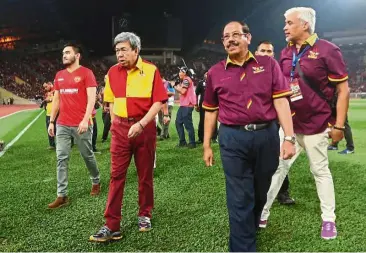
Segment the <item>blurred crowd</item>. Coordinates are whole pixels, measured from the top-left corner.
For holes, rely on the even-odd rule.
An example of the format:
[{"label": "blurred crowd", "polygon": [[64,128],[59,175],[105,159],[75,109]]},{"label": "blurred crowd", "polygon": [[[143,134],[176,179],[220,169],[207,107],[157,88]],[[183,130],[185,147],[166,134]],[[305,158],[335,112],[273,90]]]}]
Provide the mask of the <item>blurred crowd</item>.
[{"label": "blurred crowd", "polygon": [[[0,61],[0,86],[10,91],[21,98],[34,99],[38,96],[43,96],[42,84],[49,81],[53,81],[55,75],[57,71],[63,68],[59,52],[39,55],[30,55],[19,58],[8,58]],[[366,48],[351,49],[342,50],[348,69],[350,78],[349,83],[352,92],[366,92]],[[185,59],[188,67],[194,69],[196,74],[193,80],[196,85],[202,79],[205,72],[213,65],[219,61],[225,59],[225,55],[204,50],[200,50],[194,55]],[[83,65],[93,70],[99,85],[103,85],[105,75],[113,63],[103,58],[90,58],[82,60]],[[163,77],[167,80],[173,81],[178,78],[179,67],[183,65],[183,62],[176,65],[162,64],[154,62],[158,67]]]}]

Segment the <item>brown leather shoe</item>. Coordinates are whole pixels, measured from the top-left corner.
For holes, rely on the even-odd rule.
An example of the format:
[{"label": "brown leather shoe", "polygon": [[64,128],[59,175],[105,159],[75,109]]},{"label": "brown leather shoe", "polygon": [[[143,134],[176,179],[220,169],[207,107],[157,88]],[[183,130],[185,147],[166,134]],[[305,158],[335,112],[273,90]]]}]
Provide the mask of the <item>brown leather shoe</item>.
[{"label": "brown leather shoe", "polygon": [[69,204],[69,200],[67,196],[63,197],[57,197],[55,201],[49,204],[48,203],[48,208],[51,209],[55,209],[65,206]]},{"label": "brown leather shoe", "polygon": [[91,192],[90,193],[91,196],[96,196],[100,194],[101,188],[100,184],[95,184],[97,185],[93,185],[92,188]]}]

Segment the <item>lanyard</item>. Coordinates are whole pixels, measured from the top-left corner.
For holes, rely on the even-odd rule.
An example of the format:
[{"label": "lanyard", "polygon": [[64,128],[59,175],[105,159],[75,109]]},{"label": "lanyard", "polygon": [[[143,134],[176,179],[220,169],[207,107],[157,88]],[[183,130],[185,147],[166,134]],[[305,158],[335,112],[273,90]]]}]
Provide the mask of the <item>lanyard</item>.
[{"label": "lanyard", "polygon": [[299,60],[304,54],[311,46],[309,45],[307,45],[300,53],[296,55],[296,50],[293,51],[292,67],[290,75],[291,81],[294,79],[296,65]]},{"label": "lanyard", "polygon": [[[293,52],[292,67],[292,69],[290,74],[291,82],[294,78],[296,66],[297,63],[300,59],[305,53],[305,52],[311,48],[310,44],[309,46],[308,44],[297,56],[296,53],[296,48]],[[319,40],[318,38],[316,39],[314,44]]]}]

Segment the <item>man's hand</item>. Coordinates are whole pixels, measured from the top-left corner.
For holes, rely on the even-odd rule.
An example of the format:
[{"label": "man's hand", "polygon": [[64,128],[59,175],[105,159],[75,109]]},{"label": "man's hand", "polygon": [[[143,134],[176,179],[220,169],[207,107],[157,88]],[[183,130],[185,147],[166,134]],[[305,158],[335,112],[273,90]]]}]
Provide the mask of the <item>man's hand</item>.
[{"label": "man's hand", "polygon": [[48,129],[48,134],[52,137],[54,137],[54,123],[50,123]]},{"label": "man's hand", "polygon": [[342,130],[336,129],[333,128],[329,134],[329,135],[332,139],[333,143],[337,143],[342,140],[344,136],[344,132]]},{"label": "man's hand", "polygon": [[165,116],[164,115],[163,122],[165,125],[169,123],[170,121],[171,120],[169,116]]},{"label": "man's hand", "polygon": [[141,134],[143,130],[143,128],[141,124],[139,123],[141,122],[138,122],[131,126],[131,128],[129,130],[128,134],[128,138],[134,138]]},{"label": "man's hand", "polygon": [[80,135],[86,132],[87,131],[89,126],[88,121],[83,121],[85,120],[81,121],[78,127],[77,131],[79,135]]},{"label": "man's hand", "polygon": [[214,157],[213,152],[211,147],[205,147],[204,150],[204,154],[203,159],[205,162],[206,166],[211,167],[213,166],[214,162]]},{"label": "man's hand", "polygon": [[294,144],[290,142],[285,140],[282,145],[281,147],[280,158],[284,160],[287,160],[292,158],[296,153],[295,145]]}]

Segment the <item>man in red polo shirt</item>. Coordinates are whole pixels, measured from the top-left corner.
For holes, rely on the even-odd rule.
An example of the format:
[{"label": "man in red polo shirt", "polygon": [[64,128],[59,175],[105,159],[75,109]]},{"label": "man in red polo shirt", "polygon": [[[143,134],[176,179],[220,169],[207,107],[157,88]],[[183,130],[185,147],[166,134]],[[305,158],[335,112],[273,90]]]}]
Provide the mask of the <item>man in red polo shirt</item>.
[{"label": "man in red polo shirt", "polygon": [[[271,179],[278,166],[280,156],[285,159],[291,158],[294,153],[294,135],[292,127],[292,120],[287,96],[291,95],[291,90],[282,73],[278,64],[273,58],[262,56],[254,56],[248,49],[251,39],[248,25],[238,22],[231,22],[224,27],[222,42],[228,54],[227,60],[222,61],[212,67],[208,72],[203,108],[206,109],[205,118],[204,149],[204,159],[207,166],[213,166],[213,152],[211,148],[211,140],[218,119],[221,123],[219,133],[220,153],[226,180],[226,191],[230,230],[229,251],[256,252],[256,231],[259,225],[260,215],[267,198],[267,193],[271,183]],[[285,134],[284,142],[280,148],[277,120],[278,118]]]},{"label": "man in red polo shirt", "polygon": [[[335,207],[335,198],[334,187],[329,165],[327,149],[329,134],[334,141],[340,141],[343,137],[344,126],[349,102],[349,92],[346,68],[340,49],[328,41],[321,39],[314,33],[315,29],[316,13],[312,8],[298,7],[287,10],[284,15],[286,20],[284,30],[288,46],[281,51],[280,65],[287,80],[291,82],[293,94],[290,98],[290,103],[293,113],[294,130],[297,138],[296,154],[286,165],[280,164],[278,169],[280,174],[287,174],[289,165],[294,162],[301,150],[305,149],[310,164],[310,168],[315,180],[318,195],[320,202],[322,222],[321,237],[325,239],[333,239],[337,237]],[[332,116],[332,109],[329,101],[334,97],[336,90],[338,95],[336,106],[336,117]],[[270,206],[266,206],[263,211],[260,224],[267,224]],[[272,184],[281,185],[282,181],[276,182],[272,181]],[[278,181],[284,177],[277,177]]]},{"label": "man in red polo shirt", "polygon": [[51,209],[59,208],[70,203],[67,196],[68,176],[68,163],[70,155],[72,137],[78,146],[80,153],[84,160],[92,181],[92,186],[91,195],[94,196],[100,194],[100,179],[99,172],[94,154],[92,148],[92,122],[91,117],[96,98],[96,89],[97,85],[95,77],[91,70],[80,65],[79,61],[81,57],[81,49],[78,45],[70,43],[66,45],[63,50],[63,63],[66,69],[59,71],[56,75],[54,82],[54,94],[52,110],[50,118],[50,124],[48,130],[50,136],[54,136],[55,122],[55,118],[58,112],[56,140],[57,166],[57,196],[56,200],[47,206]]},{"label": "man in red polo shirt", "polygon": [[[120,230],[121,212],[126,175],[132,156],[134,156],[138,177],[138,189],[139,201],[138,223],[139,231],[148,231],[152,229],[151,222],[152,211],[154,203],[153,188],[153,170],[155,158],[156,136],[156,124],[154,119],[168,98],[159,72],[156,66],[149,62],[143,60],[139,55],[141,48],[141,42],[139,37],[133,33],[124,32],[117,35],[114,42],[118,63],[110,68],[104,92],[104,101],[110,103],[110,108],[112,120],[111,135],[111,177],[108,198],[105,212],[106,224],[95,234],[90,236],[89,241],[100,242],[118,240],[122,238]],[[165,103],[164,109],[164,123],[169,121],[168,109]]]}]

